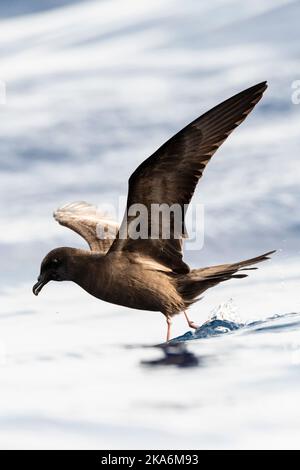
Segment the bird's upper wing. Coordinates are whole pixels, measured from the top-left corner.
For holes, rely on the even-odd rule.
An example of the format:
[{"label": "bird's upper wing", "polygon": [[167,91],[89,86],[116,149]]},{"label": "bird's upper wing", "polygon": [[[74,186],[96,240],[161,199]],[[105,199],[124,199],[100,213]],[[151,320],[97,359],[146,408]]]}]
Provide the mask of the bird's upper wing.
[{"label": "bird's upper wing", "polygon": [[[189,204],[197,183],[212,156],[229,135],[246,117],[261,98],[267,86],[266,82],[261,83],[243,91],[218,105],[195,120],[171,138],[139,166],[130,177],[127,205],[120,231],[109,251],[137,251],[145,256],[153,258],[176,272],[187,272],[190,268],[182,261],[182,239],[184,235],[184,206]],[[179,204],[182,208],[182,223],[179,234],[172,226],[169,239],[162,239],[161,234],[163,229],[161,221],[155,222],[150,216],[151,204],[164,204],[170,205]],[[154,233],[160,233],[159,238],[141,238],[133,239],[129,230],[130,225],[137,217],[130,213],[130,208],[135,204],[143,204],[148,210],[149,233],[154,227]],[[155,223],[160,226],[153,227]]]},{"label": "bird's upper wing", "polygon": [[97,252],[105,254],[109,249],[113,242],[119,229],[119,225],[104,214],[99,211],[96,206],[83,202],[74,202],[57,209],[53,214],[56,221],[57,221],[62,225],[71,229],[80,235],[86,240],[90,247],[91,251]]}]

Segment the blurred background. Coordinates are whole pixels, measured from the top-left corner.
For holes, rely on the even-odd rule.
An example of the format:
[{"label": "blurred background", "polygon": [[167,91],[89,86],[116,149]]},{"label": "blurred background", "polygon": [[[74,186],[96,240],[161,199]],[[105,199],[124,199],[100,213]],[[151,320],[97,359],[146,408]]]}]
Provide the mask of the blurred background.
[{"label": "blurred background", "polygon": [[[203,427],[180,415],[184,402],[168,403],[169,390],[160,373],[150,377],[139,369],[140,351],[127,353],[120,362],[119,343],[156,343],[164,339],[165,325],[162,315],[132,311],[97,301],[70,283],[49,284],[37,300],[31,293],[43,256],[56,246],[84,246],[84,241],[68,230],[57,225],[52,217],[53,210],[67,202],[83,200],[97,204],[118,204],[118,196],[126,196],[128,178],[137,165],[186,124],[219,102],[260,81],[267,80],[270,85],[262,100],[240,128],[236,130],[214,157],[198,187],[195,197],[205,208],[205,237],[203,249],[186,253],[186,260],[195,267],[241,260],[276,248],[279,252],[248,279],[232,282],[209,292],[203,301],[193,308],[193,319],[199,323],[206,321],[212,308],[232,297],[243,320],[299,311],[299,238],[300,228],[298,202],[300,194],[299,141],[300,104],[293,103],[294,83],[300,79],[299,61],[300,45],[299,19],[300,2],[285,0],[214,0],[209,2],[170,0],[23,1],[11,0],[0,3],[0,79],[7,98],[1,101],[0,150],[1,285],[0,338],[2,365],[0,374],[1,396],[0,447],[134,447],[240,446],[261,441],[260,431],[269,429],[268,410],[264,407],[266,428],[260,421],[252,434],[248,434],[251,413],[243,401],[236,415],[230,406],[239,399],[226,394],[228,382],[213,382],[206,392],[212,397],[216,388],[224,387],[225,401],[218,404],[223,425],[213,420],[215,409],[204,408]],[[170,372],[169,383],[179,388],[185,379]],[[183,418],[181,431],[168,428],[168,421]],[[180,317],[174,327],[174,335],[187,330]],[[280,435],[273,435],[269,445],[283,442]],[[137,391],[142,382],[146,388],[142,398]],[[234,379],[244,365],[231,372]],[[230,428],[230,440],[222,433]]]}]

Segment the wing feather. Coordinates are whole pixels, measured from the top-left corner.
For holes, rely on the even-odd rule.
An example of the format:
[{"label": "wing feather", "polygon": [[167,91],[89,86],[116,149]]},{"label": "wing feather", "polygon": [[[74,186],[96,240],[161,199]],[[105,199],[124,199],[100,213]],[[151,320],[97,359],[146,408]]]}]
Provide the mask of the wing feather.
[{"label": "wing feather", "polygon": [[[129,185],[127,207],[120,231],[109,251],[136,251],[152,258],[177,272],[188,272],[189,268],[182,260],[182,240],[185,235],[184,218],[186,206],[190,201],[196,186],[212,156],[233,130],[244,120],[261,98],[267,86],[266,81],[241,92],[213,108],[195,120],[175,135],[158,149],[155,153],[139,165],[129,179]],[[166,203],[169,207],[178,203],[182,209],[182,217],[179,234],[171,225],[172,233],[168,240],[161,236],[164,227],[161,220],[155,222],[151,216],[151,205]],[[134,240],[130,235],[129,228],[135,217],[129,214],[129,209],[135,204],[142,204],[148,208],[147,222],[149,231],[147,239],[139,238]],[[150,231],[154,228],[159,234],[158,240],[150,237]],[[158,223],[159,227],[153,227],[153,223]]]},{"label": "wing feather", "polygon": [[67,204],[56,210],[53,215],[56,221],[74,231],[85,239],[92,251],[105,254],[109,249],[112,244],[119,229],[119,225],[105,214],[99,211],[96,206],[85,202],[72,202],[74,203]]}]

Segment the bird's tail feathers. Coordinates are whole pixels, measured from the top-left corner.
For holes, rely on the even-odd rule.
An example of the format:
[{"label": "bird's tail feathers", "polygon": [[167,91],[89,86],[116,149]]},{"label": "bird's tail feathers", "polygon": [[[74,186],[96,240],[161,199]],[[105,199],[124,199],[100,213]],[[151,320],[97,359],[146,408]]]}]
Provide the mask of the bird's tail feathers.
[{"label": "bird's tail feathers", "polygon": [[200,299],[197,297],[209,288],[227,280],[247,277],[247,275],[242,272],[257,269],[257,267],[248,267],[269,259],[270,257],[277,250],[273,250],[257,257],[238,262],[239,263],[226,264],[191,270],[188,274],[177,277],[177,289],[184,301],[187,308],[196,301]]}]

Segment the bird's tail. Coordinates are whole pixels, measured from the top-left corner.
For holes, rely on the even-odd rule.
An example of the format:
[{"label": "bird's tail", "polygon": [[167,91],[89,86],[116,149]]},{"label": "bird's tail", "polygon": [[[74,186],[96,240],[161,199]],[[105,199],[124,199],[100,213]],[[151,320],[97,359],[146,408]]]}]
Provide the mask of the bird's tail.
[{"label": "bird's tail", "polygon": [[220,265],[197,269],[192,270],[188,274],[182,275],[177,278],[177,289],[184,301],[186,306],[187,307],[196,301],[199,295],[200,295],[209,288],[214,286],[222,282],[231,279],[248,277],[244,272],[245,271],[258,269],[255,267],[248,267],[269,259],[269,256],[277,250],[274,250],[254,258],[248,259],[237,263]]}]

